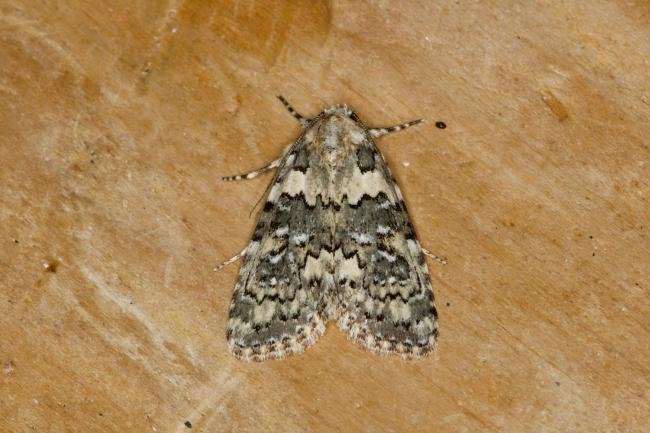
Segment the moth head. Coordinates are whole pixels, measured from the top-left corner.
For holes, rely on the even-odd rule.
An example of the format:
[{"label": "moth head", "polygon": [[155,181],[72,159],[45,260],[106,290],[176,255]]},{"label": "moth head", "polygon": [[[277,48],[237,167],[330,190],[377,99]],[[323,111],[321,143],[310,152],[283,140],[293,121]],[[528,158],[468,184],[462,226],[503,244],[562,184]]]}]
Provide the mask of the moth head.
[{"label": "moth head", "polygon": [[348,117],[354,112],[346,105],[348,104],[344,104],[342,105],[338,105],[332,106],[326,109],[322,112],[326,115],[337,115],[343,117]]},{"label": "moth head", "polygon": [[320,130],[335,129],[342,134],[355,130],[364,129],[365,128],[357,115],[351,108],[346,105],[335,105],[323,110],[316,119]]},{"label": "moth head", "polygon": [[347,118],[351,119],[356,122],[360,122],[360,120],[356,113],[346,104],[341,104],[343,105],[338,105],[332,106],[324,110],[321,115],[323,117],[330,117],[330,116],[334,117]]}]

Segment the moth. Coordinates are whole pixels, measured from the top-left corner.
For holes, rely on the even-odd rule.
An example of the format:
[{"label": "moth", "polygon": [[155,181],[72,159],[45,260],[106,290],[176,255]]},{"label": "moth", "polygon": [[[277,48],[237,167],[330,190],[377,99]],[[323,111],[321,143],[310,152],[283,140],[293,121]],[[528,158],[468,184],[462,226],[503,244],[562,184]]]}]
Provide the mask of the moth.
[{"label": "moth", "polygon": [[344,105],[330,107],[311,119],[303,117],[282,97],[277,96],[302,127],[300,135],[280,156],[265,167],[249,173],[222,178],[226,180],[250,179],[273,169],[277,169],[250,243],[240,254],[223,263],[220,267],[243,257],[229,310],[227,337],[229,349],[238,359],[261,361],[301,352],[323,335],[328,320],[337,320],[339,326],[353,341],[374,352],[385,355],[400,355],[405,358],[418,358],[434,350],[438,333],[437,314],[425,258],[426,251],[420,245],[408,216],[400,188],[372,139],[408,128],[421,122],[417,120],[386,128],[367,128],[354,111]]}]

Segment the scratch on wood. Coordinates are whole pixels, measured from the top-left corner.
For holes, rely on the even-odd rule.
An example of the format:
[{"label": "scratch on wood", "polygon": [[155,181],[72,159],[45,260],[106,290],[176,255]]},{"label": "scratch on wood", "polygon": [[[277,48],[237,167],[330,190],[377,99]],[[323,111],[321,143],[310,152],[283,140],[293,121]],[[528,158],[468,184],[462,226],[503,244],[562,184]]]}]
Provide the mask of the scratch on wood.
[{"label": "scratch on wood", "polygon": [[[82,273],[95,288],[98,295],[116,305],[125,313],[143,325],[149,333],[148,337],[155,347],[161,351],[168,359],[172,360],[176,358],[176,354],[172,353],[166,346],[165,343],[168,339],[151,319],[127,297],[111,288],[109,284],[95,271],[87,268],[82,268]],[[131,340],[132,335],[119,335],[119,333],[112,333],[104,332],[107,339],[122,348],[123,352],[132,358],[144,361],[144,358],[137,348],[132,346],[138,343]]]},{"label": "scratch on wood", "polygon": [[[202,425],[210,425],[221,416],[228,401],[227,397],[230,393],[241,385],[241,378],[239,374],[235,374],[230,368],[224,365],[222,370],[215,373],[210,382],[201,387],[199,391],[190,396],[191,401],[194,403],[195,409],[184,415],[183,419],[190,420],[200,420]],[[187,427],[185,423],[178,423],[175,433],[187,432]]]},{"label": "scratch on wood", "polygon": [[542,100],[549,108],[558,119],[561,122],[565,121],[569,116],[568,112],[565,106],[552,92],[548,90],[544,90],[542,93]]},{"label": "scratch on wood", "polygon": [[174,0],[169,3],[165,15],[162,19],[161,23],[155,31],[152,44],[148,50],[148,54],[140,71],[140,75],[138,78],[138,89],[142,92],[146,91],[147,80],[151,71],[160,61],[165,52],[168,48],[171,41],[172,36],[177,32],[178,28],[176,24],[178,12],[183,5],[183,1]]}]

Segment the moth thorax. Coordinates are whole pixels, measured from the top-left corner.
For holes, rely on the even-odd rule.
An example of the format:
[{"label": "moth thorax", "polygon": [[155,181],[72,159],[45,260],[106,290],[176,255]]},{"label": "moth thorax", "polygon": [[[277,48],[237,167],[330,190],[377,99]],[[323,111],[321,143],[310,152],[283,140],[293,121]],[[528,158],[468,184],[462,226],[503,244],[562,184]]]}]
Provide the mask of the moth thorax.
[{"label": "moth thorax", "polygon": [[350,137],[358,137],[362,130],[354,121],[347,117],[336,115],[331,115],[323,120],[318,130],[318,145],[323,158],[330,166],[338,166],[342,160],[346,159],[356,144]]}]

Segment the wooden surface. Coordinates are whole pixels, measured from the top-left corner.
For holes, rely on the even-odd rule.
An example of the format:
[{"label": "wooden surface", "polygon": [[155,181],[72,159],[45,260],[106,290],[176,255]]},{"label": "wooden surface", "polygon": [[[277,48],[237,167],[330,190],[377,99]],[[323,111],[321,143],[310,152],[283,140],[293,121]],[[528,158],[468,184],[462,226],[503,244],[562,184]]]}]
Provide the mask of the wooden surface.
[{"label": "wooden surface", "polygon": [[[316,2],[83,1],[60,2],[0,1],[0,432],[382,432],[650,432],[650,243],[648,238],[650,154],[650,6],[647,1],[535,2],[522,1]],[[256,221],[249,214],[271,178],[224,184],[219,177],[256,168],[275,158],[300,129],[274,96],[280,92],[307,116],[335,103],[350,103],[367,124],[382,126],[423,116],[429,123],[380,140],[379,144],[397,176],[423,245],[449,259],[447,267],[429,263],[440,314],[440,343],[436,355],[416,363],[378,357],[351,344],[335,326],[304,355],[262,364],[245,364],[227,354],[224,330],[238,263],[214,274],[211,267],[245,247]],[[449,127],[439,131],[434,121],[443,119]]]}]

